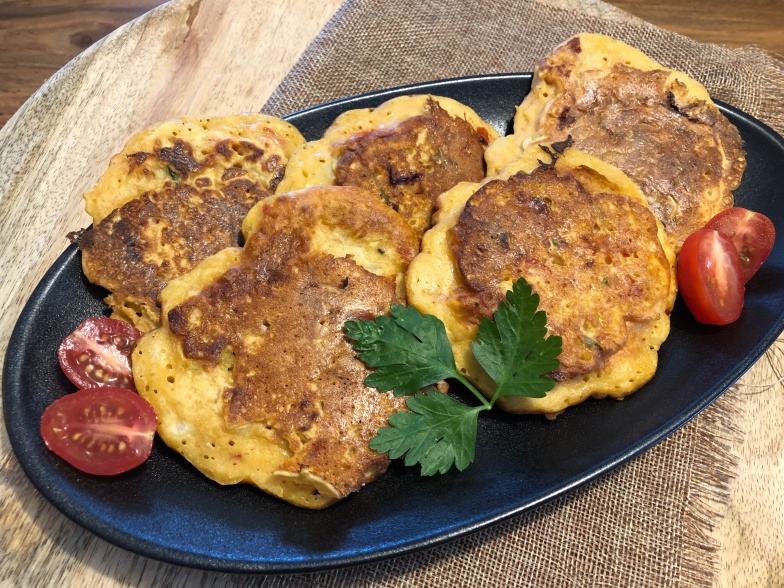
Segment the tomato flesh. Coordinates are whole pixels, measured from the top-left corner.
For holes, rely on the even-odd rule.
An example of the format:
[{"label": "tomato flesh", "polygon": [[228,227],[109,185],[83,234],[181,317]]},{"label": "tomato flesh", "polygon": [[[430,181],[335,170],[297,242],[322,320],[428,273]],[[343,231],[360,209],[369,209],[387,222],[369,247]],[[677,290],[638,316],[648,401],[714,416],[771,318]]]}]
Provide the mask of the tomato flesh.
[{"label": "tomato flesh", "polygon": [[740,315],[743,307],[745,290],[743,276],[743,272],[737,251],[733,243],[727,236],[713,229],[702,229],[689,236],[684,242],[678,258],[677,273],[679,289],[689,309],[698,321],[709,324],[725,325],[735,321]]},{"label": "tomato flesh", "polygon": [[763,214],[738,207],[722,211],[710,220],[705,227],[719,231],[731,239],[739,254],[745,284],[754,275],[771,252],[775,239],[775,228],[771,220]]},{"label": "tomato flesh", "polygon": [[48,448],[76,468],[87,473],[99,475],[112,475],[125,472],[143,463],[150,455],[157,423],[157,418],[154,408],[136,393],[126,389],[110,387],[97,387],[78,391],[60,398],[46,408],[41,419],[41,434]]},{"label": "tomato flesh", "polygon": [[102,317],[87,319],[78,326],[74,332],[64,339],[58,350],[58,360],[63,371],[70,381],[81,389],[99,386],[110,386],[135,390],[131,370],[130,357],[136,342],[142,335],[135,327],[123,321]]}]

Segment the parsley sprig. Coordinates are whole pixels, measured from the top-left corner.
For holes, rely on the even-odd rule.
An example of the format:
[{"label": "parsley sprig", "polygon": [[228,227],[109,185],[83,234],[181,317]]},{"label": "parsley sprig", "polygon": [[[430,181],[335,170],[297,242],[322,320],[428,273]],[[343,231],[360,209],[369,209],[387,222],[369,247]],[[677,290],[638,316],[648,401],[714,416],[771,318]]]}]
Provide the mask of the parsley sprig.
[{"label": "parsley sprig", "polygon": [[[422,476],[446,473],[454,465],[460,472],[474,461],[478,414],[493,407],[499,398],[510,396],[543,397],[556,384],[547,374],[558,368],[562,342],[559,336],[547,336],[545,311],[538,310],[539,298],[522,277],[513,285],[491,319],[483,318],[472,346],[475,358],[497,385],[489,401],[457,369],[444,325],[436,316],[422,314],[413,307],[392,304],[389,316],[381,316],[373,320],[347,321],[345,330],[360,358],[373,372],[365,379],[365,384],[382,392],[393,390],[394,396],[410,396],[406,402],[409,411],[396,412],[389,417],[387,427],[382,427],[370,443],[371,448],[381,453],[387,452],[392,459],[403,457],[407,466],[420,464]],[[482,404],[469,406],[450,396],[426,387],[448,378],[459,380]]]}]

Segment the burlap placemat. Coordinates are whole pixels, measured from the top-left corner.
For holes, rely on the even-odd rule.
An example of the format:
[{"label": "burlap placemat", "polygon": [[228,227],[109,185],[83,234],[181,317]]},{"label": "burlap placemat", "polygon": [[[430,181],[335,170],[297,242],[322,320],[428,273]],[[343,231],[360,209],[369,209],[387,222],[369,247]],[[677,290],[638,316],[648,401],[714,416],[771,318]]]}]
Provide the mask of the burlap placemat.
[{"label": "burlap placemat", "polygon": [[[731,390],[685,427],[642,456],[596,482],[515,519],[441,547],[379,563],[316,574],[266,578],[264,586],[587,586],[708,586],[717,578],[717,546],[709,534],[727,498],[728,484],[737,466],[736,449],[743,439],[735,423],[742,422],[747,395]],[[281,115],[339,97],[423,81],[489,73],[532,71],[536,61],[569,36],[584,31],[605,33],[636,46],[666,66],[684,71],[704,83],[714,97],[728,102],[772,126],[780,133],[784,131],[784,64],[755,47],[733,50],[700,43],[658,28],[597,0],[471,1],[448,3],[438,0],[349,0],[317,37],[265,106],[264,112]]]}]

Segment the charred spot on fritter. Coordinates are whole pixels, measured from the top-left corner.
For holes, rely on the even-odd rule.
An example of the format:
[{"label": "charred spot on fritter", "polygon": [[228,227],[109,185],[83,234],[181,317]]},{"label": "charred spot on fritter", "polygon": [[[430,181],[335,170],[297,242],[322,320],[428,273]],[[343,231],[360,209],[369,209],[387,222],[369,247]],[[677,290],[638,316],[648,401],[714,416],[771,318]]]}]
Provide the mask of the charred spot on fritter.
[{"label": "charred spot on fritter", "polygon": [[265,169],[273,174],[269,181],[269,188],[273,193],[276,191],[279,184],[283,178],[285,173],[286,165],[279,156],[273,155],[265,161]]},{"label": "charred spot on fritter", "polygon": [[138,166],[142,165],[151,154],[144,152],[137,152],[126,156],[129,163],[129,173],[133,172]]},{"label": "charred spot on fritter", "polygon": [[249,161],[256,162],[264,155],[264,150],[258,146],[253,144],[252,142],[243,140],[234,146],[234,150],[244,158]]},{"label": "charred spot on fritter", "polygon": [[449,232],[451,248],[463,282],[459,297],[464,319],[476,324],[485,316],[491,316],[503,298],[504,284],[508,288],[518,277],[525,277],[541,298],[540,307],[547,312],[549,330],[563,337],[561,364],[554,377],[563,380],[594,371],[604,366],[605,357],[622,348],[628,336],[627,322],[652,320],[660,313],[659,302],[666,298],[669,288],[669,263],[659,241],[655,218],[644,206],[618,194],[595,192],[583,183],[599,182],[584,170],[558,169],[544,165],[529,174],[520,172],[505,180],[494,180],[481,187],[468,201],[456,224]]},{"label": "charred spot on fritter", "polygon": [[150,191],[118,208],[80,239],[84,273],[90,281],[112,291],[107,301],[118,315],[147,330],[160,324],[158,294],[168,281],[188,271],[200,261],[224,248],[238,244],[242,220],[254,203],[270,194],[248,180],[235,180],[220,191],[180,184],[160,191]]},{"label": "charred spot on fritter", "polygon": [[235,167],[231,167],[226,169],[223,173],[221,177],[221,181],[226,181],[247,175],[247,171],[241,168]]},{"label": "charred spot on fritter", "polygon": [[335,184],[363,187],[379,195],[385,202],[403,215],[421,235],[429,226],[438,195],[462,181],[479,182],[485,175],[483,154],[487,140],[465,120],[451,116],[432,98],[428,100],[425,114],[408,119],[391,128],[377,130],[351,140],[343,145],[335,170]]},{"label": "charred spot on fritter", "polygon": [[190,173],[198,172],[204,165],[194,159],[191,145],[180,139],[173,139],[173,147],[163,147],[156,149],[156,155],[159,160],[166,162],[184,178],[188,177]]},{"label": "charred spot on fritter", "polygon": [[571,107],[567,106],[562,110],[558,116],[558,129],[562,129],[567,128],[574,124],[577,120],[575,115],[571,112]]},{"label": "charred spot on fritter", "polygon": [[[701,227],[716,213],[732,204],[731,190],[737,187],[746,163],[738,130],[713,105],[687,96],[686,88],[679,82],[667,82],[671,72],[664,70],[643,71],[617,62],[608,72],[588,71],[567,80],[565,93],[556,99],[543,123],[542,134],[554,141],[571,134],[577,147],[618,167],[637,183],[644,192],[655,215],[661,220],[677,247],[691,233]],[[567,55],[559,55],[542,66],[540,76],[564,77],[560,67]],[[729,160],[730,169],[724,170]]]},{"label": "charred spot on fritter", "polygon": [[262,187],[256,182],[244,178],[242,179],[237,179],[228,183],[220,190],[231,202],[241,202],[246,206],[248,210],[258,201],[269,196],[270,192]]},{"label": "charred spot on fritter", "polygon": [[[387,468],[388,458],[369,449],[367,444],[391,413],[404,407],[403,400],[370,389],[363,383],[369,372],[355,354],[343,331],[345,321],[372,318],[387,312],[391,303],[400,303],[395,277],[372,274],[349,256],[337,257],[312,250],[314,241],[320,238],[309,228],[323,221],[329,226],[340,226],[350,232],[360,226],[379,227],[382,219],[373,217],[373,211],[356,203],[323,207],[284,197],[265,205],[264,226],[250,236],[238,264],[209,286],[167,313],[169,329],[181,338],[184,356],[216,365],[228,348],[233,353],[232,384],[222,392],[223,415],[228,428],[236,428],[251,423],[264,423],[287,443],[293,455],[278,470],[298,474],[303,468],[334,485],[343,496],[359,488]],[[405,244],[406,256],[412,258],[416,249]]]}]

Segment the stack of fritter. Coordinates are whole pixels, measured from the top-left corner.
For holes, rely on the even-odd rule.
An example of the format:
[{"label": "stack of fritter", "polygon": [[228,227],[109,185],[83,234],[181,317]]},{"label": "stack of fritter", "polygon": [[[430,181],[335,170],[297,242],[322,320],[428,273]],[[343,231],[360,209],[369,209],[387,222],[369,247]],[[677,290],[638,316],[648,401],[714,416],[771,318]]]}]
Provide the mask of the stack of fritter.
[{"label": "stack of fritter", "polygon": [[159,293],[168,281],[190,270],[202,259],[227,247],[239,245],[241,221],[253,205],[274,192],[283,175],[288,157],[305,140],[296,128],[280,119],[261,115],[238,115],[211,119],[185,118],[150,127],[131,138],[122,151],[113,157],[106,172],[92,189],[85,194],[86,210],[93,217],[94,227],[86,231],[80,241],[84,273],[90,281],[111,291],[106,301],[117,317],[127,320],[144,332],[160,325]]},{"label": "stack of fritter", "polygon": [[489,173],[496,173],[519,156],[531,142],[556,142],[571,137],[575,147],[619,168],[640,187],[657,217],[664,225],[676,254],[686,236],[703,227],[710,218],[733,203],[732,190],[738,187],[745,165],[745,157],[738,131],[720,112],[703,86],[683,73],[666,69],[633,47],[603,35],[581,34],[562,44],[537,67],[531,91],[516,111],[513,134],[496,143],[487,153]]},{"label": "stack of fritter", "polygon": [[658,348],[669,333],[669,314],[675,298],[674,256],[660,224],[649,209],[642,193],[620,170],[582,152],[556,145],[549,155],[536,144],[501,174],[483,184],[462,184],[441,196],[437,224],[423,237],[422,252],[409,269],[407,280],[408,301],[422,312],[436,315],[445,323],[458,368],[490,398],[495,386],[474,358],[471,348],[481,317],[491,316],[513,283],[522,275],[540,297],[540,307],[547,312],[547,328],[564,339],[559,369],[552,375],[558,383],[544,398],[509,397],[498,402],[506,411],[554,414],[591,396],[619,398],[638,389],[655,374]]},{"label": "stack of fritter", "polygon": [[550,332],[564,338],[559,370],[552,374],[558,385],[544,398],[503,398],[498,404],[507,411],[554,414],[591,396],[620,398],[640,388],[655,374],[659,348],[669,333],[669,316],[676,294],[674,259],[684,239],[718,212],[732,205],[731,190],[738,186],[745,162],[739,133],[717,109],[702,86],[684,74],[667,70],[627,44],[600,35],[582,34],[563,43],[537,67],[531,91],[516,111],[513,134],[494,142],[485,153],[491,178],[482,185],[460,186],[441,196],[436,226],[423,237],[422,253],[412,265],[407,278],[409,303],[444,320],[459,368],[490,398],[495,386],[474,358],[470,346],[481,318],[491,316],[514,280],[524,276],[540,296]]},{"label": "stack of fritter", "polygon": [[[81,242],[86,276],[113,291],[107,300],[116,312],[151,330],[139,343],[132,361],[138,391],[157,408],[160,436],[209,477],[223,484],[249,482],[296,505],[321,509],[376,478],[387,468],[388,458],[369,449],[368,442],[392,413],[405,408],[404,402],[363,385],[368,372],[342,334],[345,321],[387,314],[391,303],[405,303],[404,273],[419,249],[419,238],[429,224],[436,197],[462,180],[480,181],[485,175],[484,149],[498,134],[469,109],[449,99],[421,96],[396,99],[376,109],[345,113],[321,140],[292,153],[301,135],[292,130],[279,149],[251,143],[241,125],[222,120],[221,129],[245,136],[227,142],[214,137],[196,142],[191,132],[201,125],[189,120],[187,130],[167,123],[132,140],[95,189],[86,195],[89,210],[107,215]],[[303,179],[318,177],[334,170],[334,179],[306,188]],[[311,157],[320,144],[331,153],[329,161]],[[293,171],[278,185],[284,166]],[[278,121],[277,137],[288,124]],[[122,191],[112,192],[115,180]]]}]

